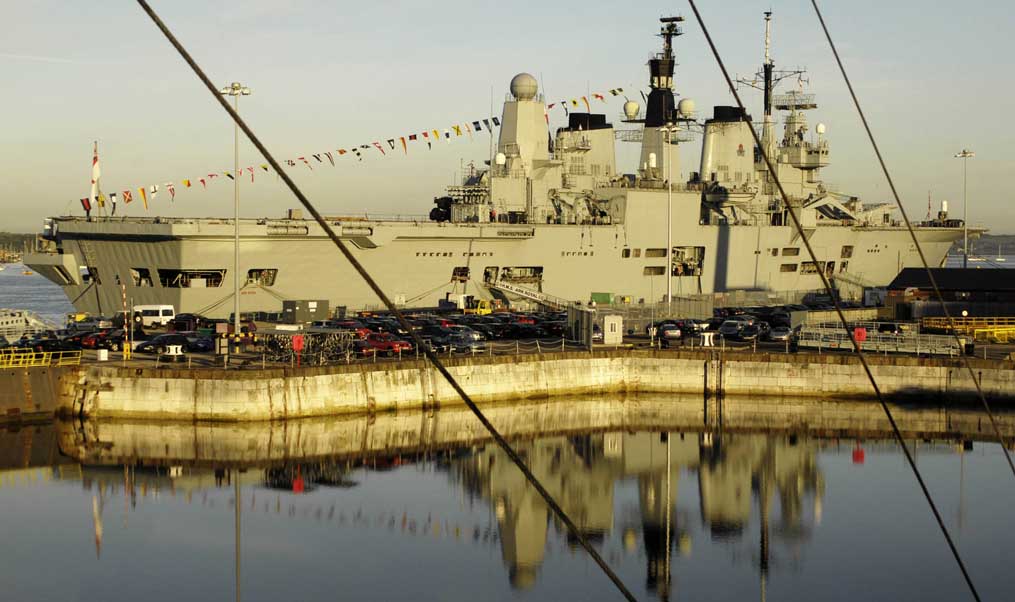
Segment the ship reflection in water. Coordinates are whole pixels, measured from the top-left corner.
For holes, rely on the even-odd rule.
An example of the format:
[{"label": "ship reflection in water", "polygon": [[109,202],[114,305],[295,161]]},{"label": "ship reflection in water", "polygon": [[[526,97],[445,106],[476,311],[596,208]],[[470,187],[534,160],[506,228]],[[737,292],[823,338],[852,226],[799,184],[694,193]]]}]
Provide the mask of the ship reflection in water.
[{"label": "ship reflection in water", "polygon": [[[602,545],[616,530],[627,552],[636,552],[639,534],[647,572],[645,579],[647,589],[668,600],[672,585],[673,558],[692,553],[692,539],[686,524],[699,518],[714,540],[742,541],[755,505],[759,506],[762,530],[757,552],[762,573],[768,570],[770,518],[776,517],[775,529],[784,543],[795,549],[807,539],[820,516],[823,481],[817,465],[818,444],[793,437],[746,434],[718,436],[708,433],[633,433],[619,432],[542,439],[518,444],[517,448],[538,478],[589,539]],[[551,516],[545,504],[499,448],[490,446],[451,462],[451,474],[459,478],[466,491],[492,505],[500,536],[502,554],[513,586],[526,589],[535,583],[544,560]],[[637,511],[630,508],[618,516],[615,497],[617,485],[629,481],[637,492]],[[698,490],[699,512],[676,506],[680,484]],[[559,537],[568,536],[562,525],[553,523]]]},{"label": "ship reflection in water", "polygon": [[[459,408],[434,412],[246,425],[66,422],[0,432],[0,524],[7,546],[0,569],[9,599],[322,599],[588,599],[617,600],[617,593],[470,414]],[[573,401],[490,407],[488,411],[544,485],[640,599],[828,599],[896,599],[951,600],[961,596],[964,588],[898,448],[890,441],[883,413],[869,404],[791,401],[777,406],[727,400],[721,413],[697,400],[633,398],[621,402]],[[1015,535],[1006,504],[1012,487],[1003,458],[973,409],[896,408],[897,417],[947,521],[975,574],[996,576],[980,585],[989,598],[1003,599],[1013,583],[992,543]],[[998,420],[1007,437],[1015,433],[1015,415],[1001,414]],[[152,596],[153,580],[173,585]]]}]

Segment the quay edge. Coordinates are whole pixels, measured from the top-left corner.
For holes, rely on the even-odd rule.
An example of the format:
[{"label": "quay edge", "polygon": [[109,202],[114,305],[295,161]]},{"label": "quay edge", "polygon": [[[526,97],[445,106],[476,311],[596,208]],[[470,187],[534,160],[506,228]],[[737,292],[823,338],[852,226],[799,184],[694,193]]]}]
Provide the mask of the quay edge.
[{"label": "quay edge", "polygon": [[[207,369],[125,368],[104,363],[54,369],[5,370],[0,377],[0,402],[6,416],[33,412],[97,418],[130,418],[194,421],[258,421],[427,408],[461,403],[454,392],[433,368],[422,360],[303,368],[225,370]],[[478,403],[567,396],[637,393],[697,394],[705,398],[746,396],[778,402],[778,398],[875,399],[857,357],[844,354],[722,353],[702,351],[600,350],[589,352],[512,356],[478,356],[447,359],[446,366]],[[959,359],[869,356],[869,361],[883,393],[891,400],[961,403],[975,400],[975,387]],[[989,401],[1015,402],[1015,373],[1009,362],[970,359]]]}]

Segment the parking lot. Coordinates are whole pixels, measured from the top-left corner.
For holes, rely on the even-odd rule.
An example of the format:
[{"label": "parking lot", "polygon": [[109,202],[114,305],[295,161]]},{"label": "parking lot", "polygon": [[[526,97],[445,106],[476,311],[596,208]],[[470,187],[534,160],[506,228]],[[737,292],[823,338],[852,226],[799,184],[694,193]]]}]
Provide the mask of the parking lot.
[{"label": "parking lot", "polygon": [[[83,325],[63,331],[47,332],[7,347],[41,352],[82,351],[82,361],[107,361],[134,366],[187,365],[191,367],[263,368],[286,366],[309,366],[418,359],[422,354],[407,331],[391,315],[371,314],[315,322],[297,330],[290,325],[245,322],[240,340],[229,345],[228,322],[184,314],[165,327],[135,328],[132,341],[121,323],[96,321],[93,326]],[[588,350],[587,345],[574,339],[569,331],[565,312],[496,312],[483,315],[456,313],[407,313],[406,318],[419,340],[442,357],[477,355],[514,355]],[[710,349],[717,352],[740,352],[797,353],[796,338],[798,329],[790,327],[792,306],[771,308],[721,309],[709,320],[678,318],[655,320],[639,330],[626,325],[622,345],[629,348],[696,349],[711,343]],[[976,345],[974,355],[989,359],[1009,359],[1015,345]],[[598,325],[593,333],[593,347],[603,346]],[[823,350],[818,353],[852,353],[848,349]],[[129,359],[123,350],[130,345],[134,350]]]}]

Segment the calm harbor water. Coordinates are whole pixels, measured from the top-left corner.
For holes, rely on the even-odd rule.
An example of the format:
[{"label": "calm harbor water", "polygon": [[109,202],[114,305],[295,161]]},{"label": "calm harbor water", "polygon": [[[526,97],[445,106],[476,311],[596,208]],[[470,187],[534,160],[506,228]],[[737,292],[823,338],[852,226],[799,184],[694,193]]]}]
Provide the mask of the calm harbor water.
[{"label": "calm harbor water", "polygon": [[[59,423],[0,432],[0,526],[5,548],[0,577],[7,600],[533,600],[618,600],[615,589],[549,514],[543,502],[466,411],[447,409],[436,412],[254,425],[215,425],[130,423]],[[624,401],[567,401],[493,409],[491,418],[508,434],[533,470],[641,600],[969,600],[961,578],[899,449],[885,437],[884,415],[868,404],[797,403],[796,410],[751,417],[731,406],[724,429],[703,426],[701,402],[631,399]],[[919,464],[985,600],[1009,600],[1015,585],[1004,543],[1015,537],[1010,504],[1015,486],[998,445],[985,441],[976,413],[898,408],[902,427],[923,433],[913,439]],[[809,430],[840,433],[837,438],[799,434]],[[1003,429],[1012,430],[1015,418],[1002,416]]]}]

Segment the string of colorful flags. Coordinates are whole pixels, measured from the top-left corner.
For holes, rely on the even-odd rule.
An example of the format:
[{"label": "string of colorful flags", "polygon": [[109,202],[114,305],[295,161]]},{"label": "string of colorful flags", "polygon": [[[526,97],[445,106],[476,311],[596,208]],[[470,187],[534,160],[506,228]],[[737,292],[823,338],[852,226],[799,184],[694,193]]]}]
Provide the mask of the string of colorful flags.
[{"label": "string of colorful flags", "polygon": [[[354,155],[361,162],[365,151],[377,150],[383,156],[388,156],[400,146],[404,154],[408,154],[410,146],[420,145],[425,142],[429,150],[435,143],[447,142],[466,136],[471,140],[476,133],[485,132],[492,136],[493,130],[501,125],[498,116],[465,122],[441,129],[429,129],[363,144],[319,152],[284,160],[284,164],[289,167],[304,166],[313,171],[315,164],[336,166],[336,159],[348,155]],[[129,188],[105,195],[100,188],[101,170],[96,142],[94,149],[91,189],[91,195],[80,199],[81,205],[88,216],[94,207],[104,209],[108,202],[111,206],[110,215],[115,215],[118,203],[129,204],[139,199],[147,212],[150,202],[154,202],[161,192],[169,193],[170,201],[175,201],[178,186],[172,182]],[[248,166],[238,170],[214,171],[195,178],[182,178],[178,184],[185,189],[195,188],[199,184],[203,191],[219,177],[235,180],[248,174],[253,184],[258,169],[270,173],[270,165],[262,163],[256,166]],[[581,96],[546,105],[544,116],[549,124],[549,112],[558,106],[567,117],[570,113],[569,106],[573,109],[579,108],[579,101],[583,103],[588,112],[592,113],[590,96]],[[591,99],[606,103],[606,93],[614,97],[623,95],[623,88],[613,88],[604,93],[590,93]]]}]

